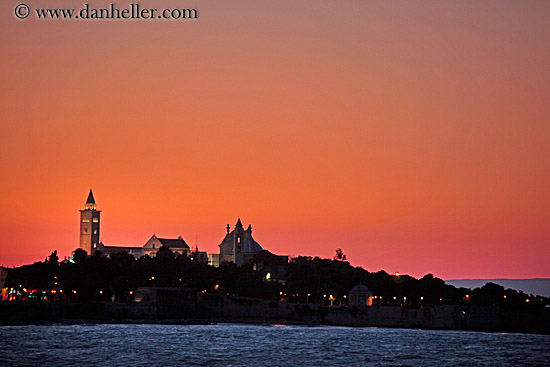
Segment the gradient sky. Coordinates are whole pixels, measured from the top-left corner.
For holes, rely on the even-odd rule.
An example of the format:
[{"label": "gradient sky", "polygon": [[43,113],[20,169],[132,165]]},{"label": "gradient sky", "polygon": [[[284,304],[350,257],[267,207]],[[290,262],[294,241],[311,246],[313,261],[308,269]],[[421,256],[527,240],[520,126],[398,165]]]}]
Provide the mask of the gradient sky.
[{"label": "gradient sky", "polygon": [[[79,215],[91,187],[102,215],[101,238],[106,245],[142,246],[150,236],[182,237],[190,244],[215,253],[229,223],[233,227],[239,216],[264,248],[278,254],[332,257],[336,248],[342,248],[352,264],[369,270],[407,273],[417,277],[430,273],[443,278],[550,277],[550,1],[274,1],[142,1],[143,7],[197,7],[199,21],[58,21],[16,20],[12,10],[19,1],[11,0],[0,3],[0,263],[10,267],[41,260],[57,248],[62,258],[79,246]],[[77,0],[27,0],[33,6],[81,7]],[[87,1],[98,7],[109,2]]]}]

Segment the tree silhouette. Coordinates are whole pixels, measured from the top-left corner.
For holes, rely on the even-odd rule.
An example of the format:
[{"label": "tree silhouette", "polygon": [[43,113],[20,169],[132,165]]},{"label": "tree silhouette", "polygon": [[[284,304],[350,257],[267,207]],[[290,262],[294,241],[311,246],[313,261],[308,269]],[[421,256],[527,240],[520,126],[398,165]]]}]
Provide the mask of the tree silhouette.
[{"label": "tree silhouette", "polygon": [[177,256],[168,248],[161,247],[155,257],[143,256],[137,259],[125,252],[114,253],[109,256],[88,256],[84,250],[78,248],[74,253],[74,262],[58,262],[56,250],[44,261],[9,270],[5,287],[46,291],[63,290],[63,294],[77,294],[79,303],[109,301],[113,294],[118,302],[130,302],[132,293],[139,287],[145,286],[194,288],[202,292],[211,292],[241,296],[277,300],[284,298],[289,302],[302,302],[327,304],[330,294],[340,301],[356,285],[360,282],[369,288],[377,298],[374,305],[381,306],[388,305],[415,308],[444,304],[463,305],[495,305],[506,311],[540,309],[550,304],[550,298],[541,296],[535,297],[491,283],[476,289],[456,288],[431,274],[418,279],[403,274],[398,277],[389,274],[384,271],[370,272],[360,267],[354,267],[347,261],[347,257],[339,247],[333,260],[303,256],[287,260],[265,251],[257,254],[254,262],[249,262],[239,267],[232,263],[223,263],[218,269],[201,262],[191,261],[187,256]]},{"label": "tree silhouette", "polygon": [[74,255],[73,260],[74,258],[75,263],[79,264],[80,263],[84,263],[86,259],[87,253],[86,251],[80,248],[79,248],[74,251]]},{"label": "tree silhouette", "polygon": [[344,251],[340,248],[337,248],[336,250],[336,254],[333,259],[335,260],[342,261],[347,261],[347,255],[342,252]]},{"label": "tree silhouette", "polygon": [[57,254],[57,250],[54,250],[48,258],[47,260],[47,264],[56,265],[59,263],[59,259]]},{"label": "tree silhouette", "polygon": [[168,247],[162,245],[156,254],[156,257],[160,259],[162,261],[167,261],[175,259],[175,255],[173,251]]}]

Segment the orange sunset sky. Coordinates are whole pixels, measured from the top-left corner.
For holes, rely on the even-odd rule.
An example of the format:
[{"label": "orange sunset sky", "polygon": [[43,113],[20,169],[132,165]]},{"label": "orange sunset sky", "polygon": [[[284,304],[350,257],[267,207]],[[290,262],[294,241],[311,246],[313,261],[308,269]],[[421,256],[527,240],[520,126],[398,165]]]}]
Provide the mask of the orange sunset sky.
[{"label": "orange sunset sky", "polygon": [[[57,248],[62,258],[79,246],[79,215],[91,187],[101,213],[101,238],[106,245],[141,246],[154,234],[160,237],[183,237],[188,244],[215,253],[227,227],[240,217],[246,227],[251,222],[255,239],[266,249],[278,254],[332,257],[336,248],[342,248],[352,264],[373,271],[397,271],[419,277],[429,272],[443,278],[550,277],[550,1],[285,1],[143,0],[142,7],[195,7],[200,13],[197,21],[104,21],[16,19],[12,12],[19,0],[3,0],[0,5],[0,264],[11,267],[42,260]],[[26,0],[29,7],[81,7],[86,0]],[[109,2],[88,0],[94,7],[106,6]],[[129,2],[117,1],[121,9]]]}]

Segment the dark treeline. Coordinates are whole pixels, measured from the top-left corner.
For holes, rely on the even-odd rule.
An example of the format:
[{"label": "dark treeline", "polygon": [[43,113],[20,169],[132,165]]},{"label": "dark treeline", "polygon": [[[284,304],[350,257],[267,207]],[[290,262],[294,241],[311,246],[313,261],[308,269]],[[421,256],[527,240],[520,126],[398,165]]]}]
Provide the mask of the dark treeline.
[{"label": "dark treeline", "polygon": [[81,248],[75,251],[74,262],[59,262],[55,251],[47,260],[9,270],[6,286],[23,299],[53,300],[58,299],[74,302],[92,302],[105,301],[128,302],[132,300],[134,291],[141,286],[172,287],[192,287],[201,292],[219,293],[267,299],[339,305],[346,304],[346,296],[350,289],[361,282],[373,292],[373,305],[394,305],[413,308],[443,304],[466,304],[497,305],[503,310],[518,310],[539,309],[549,304],[550,298],[528,295],[491,283],[473,290],[451,286],[430,274],[418,279],[405,275],[390,275],[383,271],[371,273],[359,267],[353,267],[341,256],[333,260],[300,256],[288,261],[265,250],[257,254],[254,261],[239,268],[231,263],[225,263],[216,268],[184,256],[176,255],[166,247],[162,247],[154,258],[147,256],[137,259],[124,252],[113,254],[108,257],[97,254],[89,257]]}]

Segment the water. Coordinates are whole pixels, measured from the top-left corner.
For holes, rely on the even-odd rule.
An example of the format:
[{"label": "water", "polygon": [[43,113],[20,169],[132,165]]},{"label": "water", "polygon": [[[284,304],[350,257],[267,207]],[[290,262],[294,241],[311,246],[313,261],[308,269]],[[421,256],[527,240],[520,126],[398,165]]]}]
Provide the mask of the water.
[{"label": "water", "polygon": [[435,331],[400,329],[292,326],[282,325],[269,326],[232,324],[204,325],[111,325],[84,324],[80,325],[10,326],[0,326],[0,366],[169,366],[332,366],[336,365],[361,366],[550,366],[550,336],[545,335],[488,333],[456,331]]}]

